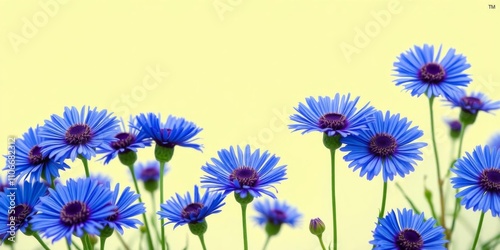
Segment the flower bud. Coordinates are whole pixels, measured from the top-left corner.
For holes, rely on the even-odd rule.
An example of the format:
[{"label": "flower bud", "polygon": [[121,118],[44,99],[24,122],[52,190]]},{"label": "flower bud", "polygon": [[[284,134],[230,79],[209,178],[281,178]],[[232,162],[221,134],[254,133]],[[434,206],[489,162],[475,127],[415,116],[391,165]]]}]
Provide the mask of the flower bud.
[{"label": "flower bud", "polygon": [[325,230],[325,225],[321,219],[319,218],[314,218],[316,219],[311,219],[309,227],[310,232],[314,235],[318,236],[322,235]]}]

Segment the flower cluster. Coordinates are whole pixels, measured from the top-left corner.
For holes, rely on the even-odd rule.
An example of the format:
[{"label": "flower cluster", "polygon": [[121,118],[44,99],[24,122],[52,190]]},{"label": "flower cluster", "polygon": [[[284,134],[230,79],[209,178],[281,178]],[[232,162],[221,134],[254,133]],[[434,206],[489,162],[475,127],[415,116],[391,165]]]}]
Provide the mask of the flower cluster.
[{"label": "flower cluster", "polygon": [[[17,175],[14,186],[11,177],[6,181],[0,178],[0,242],[9,243],[18,231],[36,238],[43,248],[49,249],[42,238],[51,239],[52,243],[65,239],[70,247],[79,238],[85,250],[94,249],[97,237],[103,250],[106,240],[115,231],[124,235],[126,228],[139,229],[147,241],[139,243],[138,249],[166,249],[168,245],[165,234],[165,227],[172,223],[174,228],[187,225],[194,236],[198,236],[203,249],[207,250],[204,236],[209,227],[207,217],[221,212],[228,195],[232,194],[241,211],[243,232],[243,249],[248,250],[247,207],[253,202],[255,224],[263,226],[267,237],[264,248],[268,246],[269,240],[277,236],[283,225],[299,227],[303,214],[277,195],[277,185],[288,179],[288,165],[282,163],[280,157],[262,149],[254,149],[247,145],[236,145],[221,149],[199,168],[203,173],[192,191],[165,199],[165,178],[176,148],[189,148],[201,152],[204,147],[199,141],[202,128],[187,119],[170,115],[162,122],[160,114],[142,113],[129,118],[128,124],[108,111],[84,106],[80,109],[66,106],[62,115],[52,115],[44,124],[29,128],[15,144]],[[339,151],[344,153],[342,159],[348,168],[370,181],[380,175],[383,185],[382,200],[378,216],[373,216],[373,239],[368,242],[375,249],[445,249],[451,244],[456,221],[460,214],[460,206],[482,212],[472,248],[476,247],[484,217],[489,211],[493,217],[500,217],[500,136],[496,133],[485,146],[479,145],[462,157],[462,148],[465,131],[476,122],[479,113],[491,113],[500,108],[500,101],[489,100],[484,93],[465,90],[472,80],[465,71],[470,67],[465,57],[450,49],[441,58],[442,46],[435,52],[433,45],[415,46],[398,56],[394,66],[395,86],[402,86],[414,96],[426,96],[429,102],[432,145],[434,153],[439,206],[434,206],[431,190],[425,189],[426,198],[430,206],[432,217],[427,218],[404,192],[408,187],[398,185],[411,208],[385,210],[389,183],[401,180],[413,172],[421,170],[418,166],[423,159],[423,148],[428,146],[424,132],[407,117],[402,114],[378,109],[369,102],[359,105],[360,97],[337,93],[333,96],[308,97],[295,108],[296,113],[290,116],[289,130],[305,133],[314,132],[322,135],[322,143],[330,152],[331,168],[323,171],[331,173],[331,228],[319,218],[310,219],[309,231],[318,238],[322,249],[326,249],[322,234],[330,229],[333,249],[338,249],[338,238],[336,193],[347,188],[335,183],[338,164],[334,155]],[[442,175],[436,142],[433,105],[436,98],[441,98],[447,107],[460,108],[460,115],[446,120],[450,131],[450,140],[459,142],[457,156]],[[97,158],[104,166],[116,160],[128,168],[135,190],[123,183],[110,184],[114,180],[89,168],[89,161]],[[70,169],[77,159],[82,161],[86,177],[62,179],[60,172]],[[455,202],[451,216],[444,189],[445,184],[456,189]],[[154,146],[154,155],[146,161],[137,161],[139,150]],[[144,202],[138,182],[143,182],[143,187],[151,196],[152,207]],[[4,170],[9,171],[10,159],[7,155],[7,165]],[[11,199],[11,189],[15,190],[16,199]],[[491,242],[482,247],[494,247]]]}]

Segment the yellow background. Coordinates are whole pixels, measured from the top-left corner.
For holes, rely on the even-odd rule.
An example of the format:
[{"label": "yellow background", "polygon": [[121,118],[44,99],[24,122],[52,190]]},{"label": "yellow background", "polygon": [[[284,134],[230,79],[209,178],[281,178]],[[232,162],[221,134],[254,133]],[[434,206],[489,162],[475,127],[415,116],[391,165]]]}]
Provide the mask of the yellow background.
[{"label": "yellow background", "polygon": [[[430,212],[422,197],[424,182],[437,195],[434,161],[431,153],[428,109],[426,97],[415,98],[393,84],[393,63],[399,54],[416,44],[429,43],[447,49],[451,47],[465,55],[472,66],[468,71],[473,77],[469,90],[483,91],[493,99],[500,99],[500,27],[500,5],[497,0],[459,1],[315,1],[311,0],[277,1],[224,0],[208,1],[66,1],[46,0],[25,2],[0,0],[0,97],[1,137],[5,149],[7,136],[21,136],[28,128],[41,124],[53,114],[62,115],[65,106],[89,106],[107,109],[124,118],[144,112],[158,112],[165,118],[171,114],[191,120],[204,129],[200,135],[204,153],[178,146],[166,179],[166,197],[191,190],[202,174],[200,167],[224,147],[248,144],[280,155],[282,164],[288,165],[288,179],[277,186],[278,197],[297,207],[305,215],[297,228],[283,227],[278,237],[272,239],[268,249],[320,249],[318,242],[308,231],[309,219],[320,216],[327,225],[324,238],[327,245],[332,239],[330,204],[329,152],[323,147],[320,133],[305,134],[293,133],[286,127],[294,108],[307,97],[350,93],[361,97],[360,104],[369,102],[380,110],[388,110],[406,117],[425,132],[424,140],[430,144],[415,172],[404,178],[396,177],[428,217]],[[339,152],[337,159],[338,249],[368,249],[380,204],[382,185],[380,176],[369,182],[350,170]],[[205,236],[208,249],[240,249],[242,244],[240,210],[233,198],[228,196],[222,213],[208,217],[209,229]],[[485,143],[494,132],[498,131],[499,117],[483,113],[465,136],[464,151]],[[436,101],[436,119],[439,148],[443,169],[449,164],[450,143],[443,118],[458,115]],[[459,222],[455,236],[457,249],[469,249],[480,214],[465,210],[466,223]],[[190,234],[187,226],[173,230],[170,224],[166,230],[172,249],[181,249],[189,238],[189,249],[201,249],[198,239]],[[115,161],[106,166],[91,160],[90,171],[110,174],[115,182],[131,185],[127,169]],[[251,219],[255,212],[249,207],[249,231],[250,249],[261,249],[266,235]],[[387,209],[409,207],[392,181],[389,185]],[[499,219],[487,214],[483,229],[482,240],[499,231]],[[81,162],[68,162],[73,168],[63,173],[63,179],[84,175]],[[34,239],[18,234],[19,249],[40,249]],[[137,246],[138,233],[127,229],[123,238]],[[152,149],[146,149],[139,152],[140,161],[153,159]],[[118,239],[114,235],[107,243],[107,249],[119,249]],[[351,45],[352,54],[346,55],[341,49]],[[52,249],[64,249],[64,243],[59,242]],[[489,9],[487,4],[496,4],[496,9]],[[150,199],[145,193],[149,211]],[[451,211],[452,198],[447,205]]]}]

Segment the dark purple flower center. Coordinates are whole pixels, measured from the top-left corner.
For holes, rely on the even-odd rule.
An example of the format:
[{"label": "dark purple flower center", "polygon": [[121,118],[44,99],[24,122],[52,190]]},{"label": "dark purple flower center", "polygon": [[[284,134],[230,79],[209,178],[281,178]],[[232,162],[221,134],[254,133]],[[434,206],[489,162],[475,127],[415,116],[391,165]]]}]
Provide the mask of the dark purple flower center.
[{"label": "dark purple flower center", "polygon": [[86,204],[80,201],[71,201],[73,202],[66,203],[63,207],[60,214],[60,218],[63,223],[68,226],[78,225],[79,224],[85,222],[88,218],[90,214],[90,210],[88,208]]},{"label": "dark purple flower center", "polygon": [[203,208],[203,204],[199,203],[190,203],[190,204],[183,208],[183,209],[181,212],[181,216],[186,219],[189,219],[198,217],[199,214],[201,209]]},{"label": "dark purple flower center", "polygon": [[279,224],[284,223],[287,217],[285,212],[281,210],[277,209],[273,209],[272,211],[271,209],[271,214],[272,214],[271,218],[271,222],[273,223],[277,223]]},{"label": "dark purple flower center", "polygon": [[41,164],[43,161],[44,160],[41,151],[41,147],[37,146],[39,145],[34,145],[36,146],[32,147],[28,154],[28,160],[30,164],[35,165]]},{"label": "dark purple flower center", "polygon": [[254,187],[257,182],[259,178],[257,171],[254,168],[245,166],[241,166],[233,170],[234,171],[230,174],[229,178],[231,182],[236,179],[239,183],[240,185],[245,186]]},{"label": "dark purple flower center", "polygon": [[396,246],[397,246],[399,250],[418,250],[422,249],[423,245],[423,241],[421,236],[419,233],[412,229],[405,229],[399,233],[396,238]]},{"label": "dark purple flower center", "polygon": [[118,208],[115,207],[114,209],[114,213],[106,218],[107,221],[113,222],[117,220],[118,218],[119,213],[118,212]]},{"label": "dark purple flower center", "polygon": [[80,145],[85,144],[90,141],[90,140],[92,136],[90,127],[86,124],[76,124],[72,126],[66,131],[65,138],[65,139],[68,144],[75,145]]},{"label": "dark purple flower center", "polygon": [[14,214],[16,226],[18,226],[22,224],[27,218],[32,211],[32,208],[29,206],[25,204],[19,204],[21,205],[17,205],[14,209]]},{"label": "dark purple flower center", "polygon": [[118,141],[114,141],[111,143],[111,147],[116,150],[122,149],[126,149],[129,146],[134,143],[136,139],[135,135],[130,133],[124,132],[118,134],[114,137],[118,139]]},{"label": "dark purple flower center", "polygon": [[158,169],[154,167],[149,167],[151,168],[146,168],[141,171],[140,175],[140,179],[141,179],[144,181],[156,180],[159,179],[159,171]]},{"label": "dark purple flower center", "polygon": [[480,181],[480,186],[487,192],[500,193],[500,169],[496,168],[488,168],[490,169],[486,169],[481,173],[479,183]]},{"label": "dark purple flower center", "polygon": [[319,118],[319,127],[323,129],[328,128],[330,128],[334,130],[339,130],[345,128],[347,124],[345,116],[341,114],[337,113],[327,113]]},{"label": "dark purple flower center", "polygon": [[432,84],[438,84],[442,82],[445,79],[446,73],[444,69],[440,64],[436,63],[427,63],[419,70],[418,75],[419,78],[422,82]]},{"label": "dark purple flower center", "polygon": [[168,140],[172,131],[172,129],[168,128],[162,128],[160,129],[161,139],[163,140],[157,141],[159,140],[155,141],[162,146],[164,147],[171,148],[175,147],[175,144],[171,142]]},{"label": "dark purple flower center", "polygon": [[467,97],[467,96],[461,98],[461,102],[463,105],[462,110],[473,113],[476,113],[477,109],[479,109],[482,105],[483,104],[481,100],[479,98],[473,97]]},{"label": "dark purple flower center", "polygon": [[381,157],[385,157],[393,155],[396,151],[397,145],[395,138],[391,135],[386,133],[379,133],[372,137],[369,142],[369,148],[370,152],[376,155]]}]

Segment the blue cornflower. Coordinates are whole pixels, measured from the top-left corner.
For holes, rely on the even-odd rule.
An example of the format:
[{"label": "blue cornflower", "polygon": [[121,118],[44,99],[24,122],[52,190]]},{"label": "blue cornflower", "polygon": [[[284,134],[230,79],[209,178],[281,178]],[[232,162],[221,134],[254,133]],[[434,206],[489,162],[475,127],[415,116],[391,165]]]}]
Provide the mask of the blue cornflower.
[{"label": "blue cornflower", "polygon": [[296,208],[291,206],[284,201],[281,201],[277,199],[269,200],[267,199],[263,201],[257,201],[254,205],[254,209],[260,214],[253,219],[260,225],[266,225],[267,223],[271,223],[277,226],[281,226],[283,224],[287,224],[293,227],[297,224],[302,215]]},{"label": "blue cornflower", "polygon": [[195,184],[194,189],[194,194],[193,198],[188,191],[184,197],[176,193],[176,198],[172,197],[164,203],[160,205],[161,210],[157,212],[161,219],[166,219],[169,221],[165,225],[172,223],[175,223],[174,228],[187,224],[193,224],[204,223],[207,216],[221,212],[220,208],[226,204],[222,201],[226,197],[219,192],[207,192],[202,196],[200,196],[199,188]]},{"label": "blue cornflower", "polygon": [[136,118],[132,118],[127,129],[124,124],[122,119],[122,126],[121,131],[117,131],[115,135],[116,141],[112,141],[108,143],[102,144],[98,150],[97,148],[97,153],[106,154],[100,160],[104,159],[104,164],[108,164],[109,162],[120,154],[126,153],[131,151],[135,152],[139,149],[151,146],[151,139],[145,134],[140,132],[137,128],[138,127]]},{"label": "blue cornflower", "polygon": [[112,196],[110,189],[91,178],[81,179],[76,180],[72,179],[67,180],[66,185],[58,184],[54,189],[49,189],[50,195],[41,198],[41,202],[34,208],[40,212],[32,219],[32,226],[33,230],[41,232],[46,238],[53,238],[52,242],[58,241],[64,237],[70,241],[73,234],[78,237],[82,237],[86,233],[94,235],[100,235],[100,231],[107,222],[106,219],[114,214],[116,206],[113,205]]},{"label": "blue cornflower", "polygon": [[485,213],[490,209],[493,216],[495,217],[500,215],[500,149],[487,146],[477,146],[472,153],[466,152],[466,156],[458,159],[451,171],[455,173],[456,177],[451,177],[451,182],[456,189],[463,188],[455,197],[461,198],[461,203],[467,209],[473,208],[474,211],[479,210]]},{"label": "blue cornflower", "polygon": [[[134,169],[136,178],[144,182],[153,181],[158,181],[160,177],[160,166],[158,161],[148,161],[146,162],[139,162],[134,165]],[[164,174],[168,173],[169,168],[167,163],[164,169]]]},{"label": "blue cornflower", "polygon": [[142,225],[142,222],[132,217],[145,213],[145,208],[144,203],[137,203],[133,204],[139,197],[139,195],[130,190],[130,187],[126,187],[123,191],[121,195],[119,195],[119,184],[117,183],[113,192],[112,197],[112,201],[115,206],[113,214],[106,218],[106,225],[113,229],[115,229],[121,234],[123,234],[123,227],[132,228],[137,228],[136,224],[137,225]]},{"label": "blue cornflower", "polygon": [[495,133],[493,136],[492,136],[488,142],[488,145],[493,148],[500,149],[500,132]]},{"label": "blue cornflower", "polygon": [[415,160],[422,160],[420,149],[428,144],[421,142],[414,142],[423,135],[423,132],[416,127],[410,128],[411,122],[404,118],[401,119],[399,114],[391,115],[389,111],[386,112],[385,117],[381,111],[374,112],[374,121],[368,124],[368,129],[364,130],[357,136],[345,137],[341,141],[346,145],[339,150],[349,152],[344,156],[344,160],[351,161],[348,167],[354,167],[353,172],[361,168],[360,176],[366,175],[369,181],[383,169],[383,178],[386,183],[388,179],[392,180],[396,174],[402,177],[414,170]]},{"label": "blue cornflower", "polygon": [[440,250],[444,250],[446,249],[444,245],[448,240],[445,240],[444,229],[440,226],[436,226],[436,222],[434,218],[425,219],[423,214],[416,214],[410,209],[403,209],[402,211],[398,210],[397,216],[393,210],[386,215],[386,217],[379,219],[379,222],[373,232],[374,239],[369,242],[371,244],[375,246],[374,250],[387,250],[402,249],[421,250],[425,249]]},{"label": "blue cornflower", "polygon": [[367,104],[358,111],[355,107],[360,97],[356,97],[354,100],[350,100],[350,93],[346,97],[344,94],[341,98],[338,92],[333,99],[327,96],[325,97],[318,97],[318,101],[313,97],[306,98],[307,105],[300,103],[298,107],[294,109],[299,113],[289,116],[291,120],[298,123],[289,125],[289,128],[295,131],[303,130],[302,134],[314,131],[324,132],[329,136],[333,136],[338,134],[344,137],[351,134],[357,135],[362,130],[366,128],[366,124],[370,122],[370,119],[367,119],[374,110],[375,109]]},{"label": "blue cornflower", "polygon": [[41,143],[42,153],[47,154],[50,158],[54,157],[56,161],[64,160],[70,158],[73,162],[79,156],[86,158],[87,160],[96,155],[96,148],[104,144],[108,144],[115,140],[114,136],[119,128],[118,121],[115,117],[111,117],[112,113],[108,114],[106,110],[98,111],[94,107],[93,111],[88,107],[83,106],[80,112],[74,107],[70,108],[66,107],[63,116],[52,115],[50,120],[46,120],[42,130],[40,132],[40,136],[44,139]]},{"label": "blue cornflower", "polygon": [[[41,127],[37,126],[35,129],[31,128],[25,133],[23,135],[22,139],[17,139],[15,142],[16,151],[15,152],[15,161],[16,173],[19,179],[28,177],[34,181],[41,181],[41,177],[49,182],[54,179],[60,176],[58,171],[71,168],[63,162],[57,162],[52,158],[50,158],[46,152],[44,154],[40,145],[43,141],[43,138],[39,135]],[[4,170],[8,169],[8,165],[5,169]]]},{"label": "blue cornflower", "polygon": [[403,85],[406,90],[411,90],[411,96],[419,96],[425,93],[428,97],[443,96],[447,97],[450,94],[456,91],[461,87],[467,86],[471,80],[464,71],[471,67],[466,61],[466,57],[460,54],[458,55],[455,54],[455,49],[449,49],[445,56],[441,60],[441,46],[437,52],[437,56],[434,52],[434,46],[425,44],[421,47],[415,45],[414,48],[402,53],[394,64],[397,79],[395,80],[396,86]]},{"label": "blue cornflower", "polygon": [[[25,233],[28,227],[37,211],[35,207],[39,202],[41,197],[46,196],[47,189],[46,185],[40,182],[34,182],[32,183],[26,181],[19,183],[14,187],[17,189],[7,189],[3,192],[0,193],[0,242],[3,242],[7,237],[14,236],[18,229]],[[15,201],[15,206],[11,206],[11,201]]]},{"label": "blue cornflower", "polygon": [[471,114],[476,114],[480,111],[489,112],[493,110],[500,109],[500,101],[493,101],[489,100],[485,94],[481,92],[473,92],[469,95],[466,94],[465,90],[460,89],[460,91],[455,92],[449,95],[447,99],[449,106],[462,108],[460,109]]},{"label": "blue cornflower", "polygon": [[206,163],[202,168],[208,175],[201,177],[201,183],[206,184],[201,187],[212,188],[217,191],[224,191],[224,196],[233,191],[242,198],[246,198],[249,193],[252,197],[259,197],[262,193],[270,196],[276,198],[274,194],[266,189],[281,181],[286,179],[286,165],[276,167],[280,158],[274,155],[270,155],[267,150],[261,154],[259,148],[252,153],[248,144],[244,151],[238,146],[236,150],[231,146],[229,150],[223,149],[217,152],[220,159],[212,158],[212,164]]},{"label": "blue cornflower", "polygon": [[137,116],[137,123],[140,129],[140,135],[144,134],[148,137],[152,138],[156,143],[158,145],[163,147],[172,148],[176,146],[189,147],[201,151],[202,145],[194,142],[199,138],[194,138],[198,133],[202,131],[202,128],[197,127],[193,122],[188,121],[183,118],[179,118],[169,115],[165,123],[161,122],[161,117],[153,113],[149,113],[147,114],[141,114]]}]

